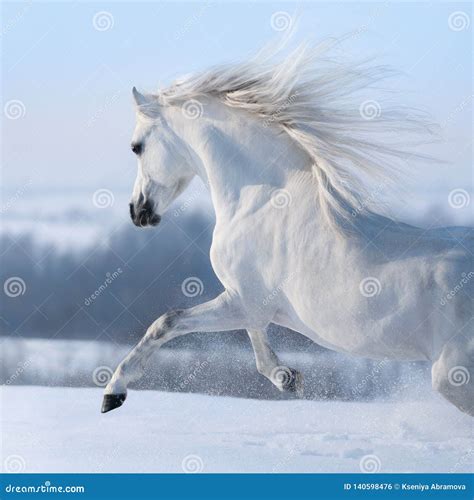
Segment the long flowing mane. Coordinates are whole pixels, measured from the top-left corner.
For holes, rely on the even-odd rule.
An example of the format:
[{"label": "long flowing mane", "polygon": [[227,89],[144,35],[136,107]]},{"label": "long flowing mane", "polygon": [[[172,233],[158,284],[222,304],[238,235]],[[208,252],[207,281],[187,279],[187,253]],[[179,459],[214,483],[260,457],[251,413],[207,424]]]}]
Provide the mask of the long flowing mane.
[{"label": "long flowing mane", "polygon": [[203,72],[184,77],[159,93],[157,97],[160,105],[171,105],[206,96],[214,96],[228,106],[245,110],[261,119],[264,126],[273,126],[282,128],[311,158],[311,168],[317,180],[318,198],[322,211],[332,223],[350,220],[351,214],[370,211],[374,198],[367,186],[370,180],[385,184],[410,159],[428,159],[414,149],[421,144],[431,142],[435,136],[436,128],[427,115],[419,110],[394,104],[391,93],[382,91],[379,85],[381,81],[397,74],[387,66],[375,65],[370,59],[350,64],[342,62],[339,56],[330,55],[341,41],[331,39],[314,46],[304,44],[289,53],[281,45],[265,48],[247,62],[215,67]]}]

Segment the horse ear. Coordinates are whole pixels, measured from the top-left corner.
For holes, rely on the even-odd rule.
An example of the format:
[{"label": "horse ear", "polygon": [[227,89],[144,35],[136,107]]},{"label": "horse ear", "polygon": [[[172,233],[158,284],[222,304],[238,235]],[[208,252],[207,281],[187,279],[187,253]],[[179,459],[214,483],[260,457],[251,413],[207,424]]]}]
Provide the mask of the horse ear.
[{"label": "horse ear", "polygon": [[147,102],[147,98],[136,89],[136,87],[133,87],[132,91],[135,102],[137,106],[139,106],[144,104]]}]

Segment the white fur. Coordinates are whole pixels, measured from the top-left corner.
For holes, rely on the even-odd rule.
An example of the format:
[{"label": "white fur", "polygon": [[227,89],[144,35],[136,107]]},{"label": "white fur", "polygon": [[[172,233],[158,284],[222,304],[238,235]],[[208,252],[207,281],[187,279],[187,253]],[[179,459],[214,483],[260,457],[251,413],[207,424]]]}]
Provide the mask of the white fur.
[{"label": "white fur", "polygon": [[[194,331],[248,330],[254,348],[259,371],[275,383],[279,389],[299,390],[301,379],[297,371],[283,367],[266,340],[265,329],[270,322],[290,328],[331,349],[365,357],[433,361],[433,385],[461,410],[473,414],[473,380],[459,386],[450,382],[452,370],[461,365],[473,379],[474,347],[469,300],[473,281],[468,280],[462,291],[443,304],[443,299],[472,268],[472,257],[467,248],[472,239],[467,228],[422,229],[396,222],[373,212],[359,181],[361,172],[384,178],[404,153],[388,139],[388,132],[413,134],[431,128],[419,119],[383,108],[380,120],[370,121],[360,116],[351,91],[377,80],[385,71],[364,66],[348,69],[324,58],[324,52],[299,50],[278,66],[252,61],[240,66],[219,68],[184,80],[156,95],[144,96],[135,91],[137,106],[137,126],[132,141],[144,143],[132,202],[136,203],[140,195],[153,201],[160,216],[196,174],[208,185],[217,216],[210,257],[213,268],[226,290],[218,298],[188,310],[167,313],[152,324],[143,338],[116,370],[105,394],[125,393],[128,384],[142,375],[144,362],[151,352],[172,338]],[[198,100],[203,113],[195,120],[185,112],[190,99]],[[324,60],[331,70],[321,71],[312,63]]]}]

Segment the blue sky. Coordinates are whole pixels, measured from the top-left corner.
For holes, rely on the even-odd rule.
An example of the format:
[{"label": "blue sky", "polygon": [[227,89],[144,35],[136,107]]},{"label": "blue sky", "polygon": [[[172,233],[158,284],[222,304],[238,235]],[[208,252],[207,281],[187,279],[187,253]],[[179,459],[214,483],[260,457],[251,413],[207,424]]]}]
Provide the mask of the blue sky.
[{"label": "blue sky", "polygon": [[[409,182],[421,192],[440,187],[472,187],[472,45],[472,9],[469,3],[302,2],[296,3],[252,2],[227,2],[189,3],[179,2],[23,3],[2,3],[2,106],[13,100],[20,100],[25,109],[19,120],[3,119],[3,184],[10,191],[29,181],[34,188],[70,187],[131,189],[137,163],[128,148],[134,122],[131,94],[131,86],[152,90],[180,75],[217,63],[241,59],[280,34],[271,27],[272,14],[279,11],[300,14],[296,39],[317,39],[353,31],[357,33],[346,46],[347,54],[359,57],[378,55],[381,61],[392,65],[406,73],[406,77],[396,84],[402,92],[403,102],[427,108],[444,126],[446,143],[436,148],[436,152],[452,161],[451,165],[432,168],[428,171],[422,166]],[[460,11],[466,14],[470,26],[462,30],[453,30],[448,21],[450,14]],[[93,20],[97,12],[107,11],[104,32],[95,28]]]}]

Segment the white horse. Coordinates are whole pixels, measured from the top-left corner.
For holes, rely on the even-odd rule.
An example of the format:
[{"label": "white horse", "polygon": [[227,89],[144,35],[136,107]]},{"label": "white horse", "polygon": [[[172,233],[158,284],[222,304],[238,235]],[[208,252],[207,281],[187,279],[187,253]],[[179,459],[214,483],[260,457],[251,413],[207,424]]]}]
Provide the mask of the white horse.
[{"label": "white horse", "polygon": [[140,378],[151,353],[173,338],[193,332],[217,332],[246,329],[254,350],[257,369],[282,391],[300,391],[302,378],[296,370],[283,366],[269,344],[265,331],[270,322],[293,330],[332,350],[378,359],[431,360],[433,387],[462,411],[474,415],[474,346],[472,312],[469,298],[473,296],[472,239],[468,228],[423,229],[396,222],[375,212],[371,205],[375,192],[362,189],[369,179],[390,177],[400,160],[419,159],[420,154],[404,154],[400,144],[407,145],[419,132],[431,134],[431,127],[419,112],[359,97],[387,74],[386,68],[362,64],[349,67],[333,61],[322,48],[299,48],[277,65],[266,51],[244,64],[220,67],[187,77],[156,94],[143,95],[133,88],[138,118],[131,145],[138,158],[138,172],[130,205],[132,221],[139,227],[159,224],[160,217],[196,175],[208,186],[217,217],[210,254],[212,267],[226,290],[213,300],[185,310],[173,310],[158,318],[127,357],[120,363],[105,390],[102,413],[123,405],[129,383]]}]

